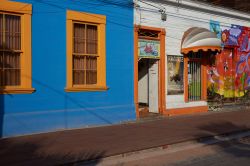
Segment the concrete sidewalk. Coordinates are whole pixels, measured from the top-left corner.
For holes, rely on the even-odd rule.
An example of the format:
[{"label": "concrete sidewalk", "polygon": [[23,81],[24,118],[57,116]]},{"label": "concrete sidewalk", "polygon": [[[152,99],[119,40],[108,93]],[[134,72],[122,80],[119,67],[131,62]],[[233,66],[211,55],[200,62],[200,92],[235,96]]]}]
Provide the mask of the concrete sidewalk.
[{"label": "concrete sidewalk", "polygon": [[226,112],[210,113],[195,115],[173,117],[169,117],[138,123],[133,123],[110,126],[63,131],[12,138],[9,138],[0,140],[0,165],[34,165],[38,166],[70,164],[95,159],[99,159],[110,156],[156,147],[169,145],[192,140],[197,140],[201,138],[239,131],[248,131],[250,128],[250,111],[234,111],[232,112]]}]

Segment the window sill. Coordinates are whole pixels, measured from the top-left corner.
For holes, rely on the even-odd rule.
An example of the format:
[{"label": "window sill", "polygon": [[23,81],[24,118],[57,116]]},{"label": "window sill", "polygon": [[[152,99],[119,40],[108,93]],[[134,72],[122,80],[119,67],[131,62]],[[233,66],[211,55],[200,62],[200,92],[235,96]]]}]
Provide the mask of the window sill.
[{"label": "window sill", "polygon": [[0,94],[30,94],[34,92],[36,90],[33,88],[9,88],[7,89],[0,89]]},{"label": "window sill", "polygon": [[68,92],[74,92],[89,91],[105,91],[109,89],[107,86],[96,86],[92,85],[94,86],[85,86],[73,87],[69,87],[65,88],[65,91]]}]

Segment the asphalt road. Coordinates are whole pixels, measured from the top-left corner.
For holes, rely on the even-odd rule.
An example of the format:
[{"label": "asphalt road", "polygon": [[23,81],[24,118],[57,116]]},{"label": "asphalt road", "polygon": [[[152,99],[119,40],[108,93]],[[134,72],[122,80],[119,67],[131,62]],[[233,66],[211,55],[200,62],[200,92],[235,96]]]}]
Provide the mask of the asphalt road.
[{"label": "asphalt road", "polygon": [[131,161],[117,163],[113,165],[122,166],[178,166],[250,166],[250,137],[246,137],[237,140],[219,143],[218,144],[210,145],[179,151],[173,153],[161,155],[150,157],[146,157],[142,159]]}]

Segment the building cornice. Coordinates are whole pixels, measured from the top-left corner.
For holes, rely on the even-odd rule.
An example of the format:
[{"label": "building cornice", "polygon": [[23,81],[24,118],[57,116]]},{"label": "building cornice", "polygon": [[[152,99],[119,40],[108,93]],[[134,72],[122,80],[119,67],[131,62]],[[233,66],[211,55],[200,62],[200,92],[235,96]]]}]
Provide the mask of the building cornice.
[{"label": "building cornice", "polygon": [[242,12],[231,9],[221,7],[213,5],[207,3],[203,3],[198,1],[182,0],[138,0],[141,1],[146,1],[150,2],[163,4],[177,7],[187,9],[194,10],[211,14],[224,16],[227,17],[235,19],[238,19],[246,21],[250,21],[250,15],[247,13]]}]

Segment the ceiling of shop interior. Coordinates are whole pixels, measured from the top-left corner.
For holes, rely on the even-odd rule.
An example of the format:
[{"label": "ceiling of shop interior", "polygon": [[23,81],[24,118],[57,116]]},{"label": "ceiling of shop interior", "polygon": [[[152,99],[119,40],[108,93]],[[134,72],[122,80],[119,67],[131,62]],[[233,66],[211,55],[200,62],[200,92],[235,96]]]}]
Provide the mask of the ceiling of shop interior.
[{"label": "ceiling of shop interior", "polygon": [[233,9],[236,10],[242,11],[245,12],[250,13],[250,0],[195,0],[193,1],[198,1],[212,4],[213,5],[220,6]]}]

